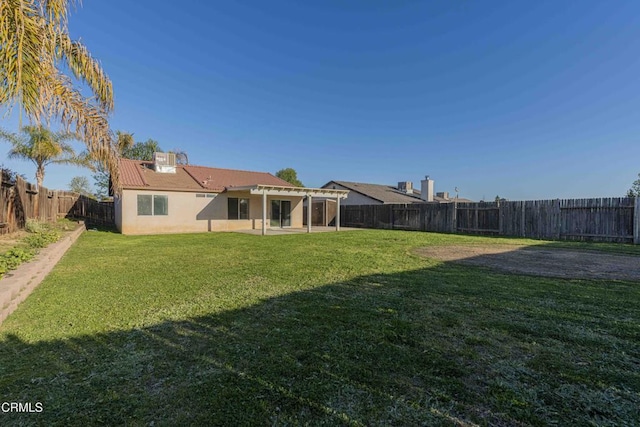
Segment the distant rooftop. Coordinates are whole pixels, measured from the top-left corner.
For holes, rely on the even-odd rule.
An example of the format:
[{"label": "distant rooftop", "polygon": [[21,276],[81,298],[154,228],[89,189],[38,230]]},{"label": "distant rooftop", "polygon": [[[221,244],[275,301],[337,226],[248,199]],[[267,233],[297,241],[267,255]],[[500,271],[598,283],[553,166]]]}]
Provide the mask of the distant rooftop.
[{"label": "distant rooftop", "polygon": [[[323,186],[323,188],[331,188],[332,183],[336,184],[385,204],[421,203],[425,201],[421,199],[421,192],[416,189],[412,189],[409,193],[401,190],[397,187],[392,185],[375,184],[333,180]],[[437,193],[433,197],[433,201],[442,203],[455,201],[455,198],[442,197],[449,193]],[[456,201],[463,202],[472,202],[468,199],[460,198]]]}]

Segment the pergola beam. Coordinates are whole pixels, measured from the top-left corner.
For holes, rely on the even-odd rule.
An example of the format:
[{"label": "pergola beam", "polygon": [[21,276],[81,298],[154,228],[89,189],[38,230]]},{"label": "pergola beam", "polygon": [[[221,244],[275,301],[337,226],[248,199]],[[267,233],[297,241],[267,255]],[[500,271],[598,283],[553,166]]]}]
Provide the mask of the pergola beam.
[{"label": "pergola beam", "polygon": [[325,198],[346,198],[349,192],[348,190],[319,189],[315,188],[293,187],[262,185],[251,185],[253,186],[231,187],[226,189],[227,192],[248,192],[253,195],[261,195],[265,193],[270,196],[308,197],[309,196]]},{"label": "pergola beam", "polygon": [[336,222],[335,227],[336,225],[336,231],[339,231],[340,229],[340,199],[338,196],[336,199]]},{"label": "pergola beam", "polygon": [[312,219],[312,207],[313,209],[312,200],[312,196],[310,195],[308,196],[307,197],[307,233],[311,233]]},{"label": "pergola beam", "polygon": [[266,235],[266,224],[267,200],[267,196],[266,191],[262,193],[262,235]]},{"label": "pergola beam", "polygon": [[262,235],[266,235],[267,219],[267,196],[304,197],[306,197],[308,202],[307,221],[307,232],[311,234],[312,210],[312,203],[313,197],[332,199],[336,199],[336,231],[340,230],[340,200],[347,197],[349,190],[326,189],[264,185],[257,185],[234,187],[227,188],[226,191],[230,193],[237,192],[248,192],[252,195],[262,195]]}]

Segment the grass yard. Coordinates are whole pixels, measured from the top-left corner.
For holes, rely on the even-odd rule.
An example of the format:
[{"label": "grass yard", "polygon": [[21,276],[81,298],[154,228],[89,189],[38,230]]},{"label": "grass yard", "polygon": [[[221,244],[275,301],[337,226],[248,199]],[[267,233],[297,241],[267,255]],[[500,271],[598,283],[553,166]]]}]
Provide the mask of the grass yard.
[{"label": "grass yard", "polygon": [[[481,268],[440,262],[414,255],[415,247],[483,242],[538,244],[542,242],[394,231],[368,231],[263,237],[228,233],[157,236],[126,236],[105,232],[86,232],[37,290],[0,327],[0,402],[42,402],[44,412],[27,414],[0,413],[0,424],[81,425],[490,425],[640,425],[640,282],[555,279],[504,274]],[[563,245],[567,247],[633,253],[640,258],[640,248],[620,245]]]}]

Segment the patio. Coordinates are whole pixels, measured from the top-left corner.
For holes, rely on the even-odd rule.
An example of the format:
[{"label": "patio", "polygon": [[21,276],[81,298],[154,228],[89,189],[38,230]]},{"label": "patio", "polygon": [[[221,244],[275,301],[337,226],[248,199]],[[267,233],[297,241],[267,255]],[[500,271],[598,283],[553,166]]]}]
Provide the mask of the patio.
[{"label": "patio", "polygon": [[[266,229],[264,235],[279,235],[296,234],[309,233],[307,227],[302,228],[280,228]],[[316,233],[335,232],[337,231],[335,227],[319,226],[312,226],[310,233]],[[233,232],[255,235],[263,235],[263,231],[260,229],[251,229],[247,230],[237,230]],[[350,228],[340,227],[340,232],[345,231],[364,230],[364,228]]]}]

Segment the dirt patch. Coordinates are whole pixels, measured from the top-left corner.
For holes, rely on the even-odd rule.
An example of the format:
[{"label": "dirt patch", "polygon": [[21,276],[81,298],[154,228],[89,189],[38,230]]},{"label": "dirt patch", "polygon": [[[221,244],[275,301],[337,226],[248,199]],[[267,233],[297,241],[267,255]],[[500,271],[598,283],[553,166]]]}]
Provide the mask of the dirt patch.
[{"label": "dirt patch", "polygon": [[491,268],[512,273],[551,277],[584,279],[628,280],[640,281],[640,257],[587,251],[577,251],[530,246],[508,245],[478,245],[470,246],[454,245],[452,246],[437,246],[420,248],[416,250],[419,255],[444,261]]},{"label": "dirt patch", "polygon": [[0,253],[10,249],[20,242],[20,240],[28,235],[27,231],[21,230],[12,233],[4,234],[0,235]]}]

